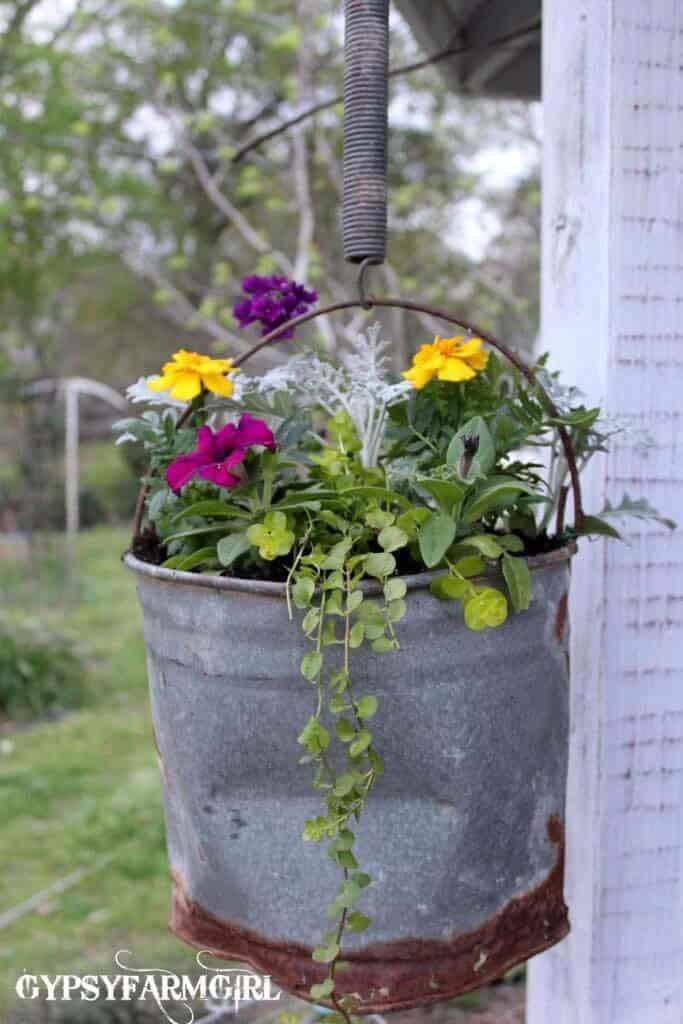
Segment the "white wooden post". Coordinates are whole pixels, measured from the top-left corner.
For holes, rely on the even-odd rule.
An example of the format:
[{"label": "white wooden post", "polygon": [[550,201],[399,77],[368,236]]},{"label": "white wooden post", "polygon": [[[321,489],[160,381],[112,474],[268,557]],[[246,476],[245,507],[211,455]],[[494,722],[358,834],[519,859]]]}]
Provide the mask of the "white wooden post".
[{"label": "white wooden post", "polygon": [[568,940],[531,964],[527,1024],[682,1024],[683,1015],[683,441],[678,440],[683,422],[683,2],[677,0],[547,0],[543,4],[545,141],[544,178],[543,341],[558,366],[610,411],[652,431],[658,447],[645,459],[621,443],[596,466],[588,483],[587,509],[598,512],[604,497],[618,500],[625,489],[635,496],[645,493],[656,506],[682,524],[676,534],[652,526],[628,528],[630,547],[614,542],[584,544],[574,569],[572,588],[572,740],[568,811],[568,899],[574,931]]}]

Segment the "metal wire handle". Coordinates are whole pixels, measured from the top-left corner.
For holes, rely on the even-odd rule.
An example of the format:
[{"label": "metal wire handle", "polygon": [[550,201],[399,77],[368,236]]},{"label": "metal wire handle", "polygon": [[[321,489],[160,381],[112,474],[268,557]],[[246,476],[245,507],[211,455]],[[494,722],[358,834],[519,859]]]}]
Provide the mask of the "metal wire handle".
[{"label": "metal wire handle", "polygon": [[347,261],[357,264],[369,259],[381,264],[385,258],[387,229],[387,149],[388,115],[389,15],[389,0],[345,0],[344,121],[343,204],[342,212],[344,256]]},{"label": "metal wire handle", "polygon": [[[470,334],[480,338],[497,351],[527,379],[536,389],[551,416],[560,418],[561,414],[535,373],[512,349],[489,333],[478,328],[475,324],[440,309],[394,297],[376,298],[365,295],[362,286],[360,300],[339,302],[310,311],[280,326],[265,336],[243,355],[234,361],[235,367],[240,367],[264,348],[278,341],[284,332],[320,317],[342,311],[361,308],[395,308],[430,316],[461,328]],[[576,455],[569,431],[564,425],[558,424],[557,428],[569,471],[574,501],[574,532],[578,534],[582,530],[584,518],[582,494]],[[133,541],[139,535],[148,489],[144,484],[138,495],[133,526]],[[176,430],[188,420],[193,407],[189,405],[176,424]],[[561,495],[560,516],[563,523],[565,495]]]}]

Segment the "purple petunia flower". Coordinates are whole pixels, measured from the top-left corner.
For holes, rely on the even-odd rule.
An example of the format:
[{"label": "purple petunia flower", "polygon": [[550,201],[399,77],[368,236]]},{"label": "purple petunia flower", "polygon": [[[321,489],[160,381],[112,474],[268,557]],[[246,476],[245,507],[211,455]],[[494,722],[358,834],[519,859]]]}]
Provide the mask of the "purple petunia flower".
[{"label": "purple petunia flower", "polygon": [[[261,333],[263,337],[278,327],[299,316],[305,314],[318,299],[317,293],[304,285],[277,275],[269,276],[249,275],[243,279],[242,286],[243,291],[248,297],[233,306],[233,313],[241,329],[258,321],[261,325]],[[281,340],[291,338],[294,332],[290,329],[282,333]]]},{"label": "purple petunia flower", "polygon": [[194,452],[182,456],[169,465],[166,471],[166,481],[176,494],[196,475],[223,488],[231,488],[239,485],[241,479],[231,471],[244,460],[248,448],[259,445],[273,452],[277,447],[271,430],[264,421],[244,413],[237,424],[228,424],[216,433],[208,426],[202,426],[197,432],[197,446]]}]

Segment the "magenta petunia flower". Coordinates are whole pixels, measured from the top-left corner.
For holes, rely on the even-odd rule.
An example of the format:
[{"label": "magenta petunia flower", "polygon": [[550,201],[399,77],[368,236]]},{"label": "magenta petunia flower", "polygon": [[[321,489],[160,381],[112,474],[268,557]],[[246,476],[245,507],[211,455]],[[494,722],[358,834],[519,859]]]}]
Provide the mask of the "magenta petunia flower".
[{"label": "magenta petunia flower", "polygon": [[166,479],[173,492],[178,493],[195,475],[224,488],[231,488],[239,485],[240,477],[231,471],[244,460],[248,447],[259,446],[274,451],[277,447],[271,430],[264,421],[244,413],[237,424],[228,424],[216,433],[208,426],[202,426],[197,432],[197,446],[194,452],[182,456],[169,465],[166,471]]}]

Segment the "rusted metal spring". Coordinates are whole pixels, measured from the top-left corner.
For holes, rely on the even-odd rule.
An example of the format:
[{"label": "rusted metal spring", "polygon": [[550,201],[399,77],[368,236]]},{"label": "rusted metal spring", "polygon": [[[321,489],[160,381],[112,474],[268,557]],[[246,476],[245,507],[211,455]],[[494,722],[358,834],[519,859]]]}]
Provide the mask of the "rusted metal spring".
[{"label": "rusted metal spring", "polygon": [[346,0],[345,7],[343,205],[343,231],[344,257],[349,262],[358,263],[370,258],[381,264],[385,257],[387,226],[387,152],[388,106],[389,18],[389,0]]},{"label": "rusted metal spring", "polygon": [[[378,298],[367,296],[363,300],[339,302],[310,311],[280,326],[265,336],[247,352],[235,360],[234,366],[240,367],[260,351],[278,340],[284,332],[320,317],[342,311],[361,308],[395,308],[427,315],[459,327],[473,335],[479,337],[506,358],[537,390],[548,412],[554,417],[559,418],[561,414],[532,369],[510,348],[504,343],[472,323],[443,310],[423,304],[392,297]],[[574,532],[581,533],[584,517],[581,487],[576,455],[570,435],[566,427],[560,424],[557,428],[569,471],[574,500]],[[133,527],[133,540],[139,533],[148,489],[145,484],[139,492]],[[192,410],[191,404],[179,419],[175,429],[180,428],[188,419]]]}]

